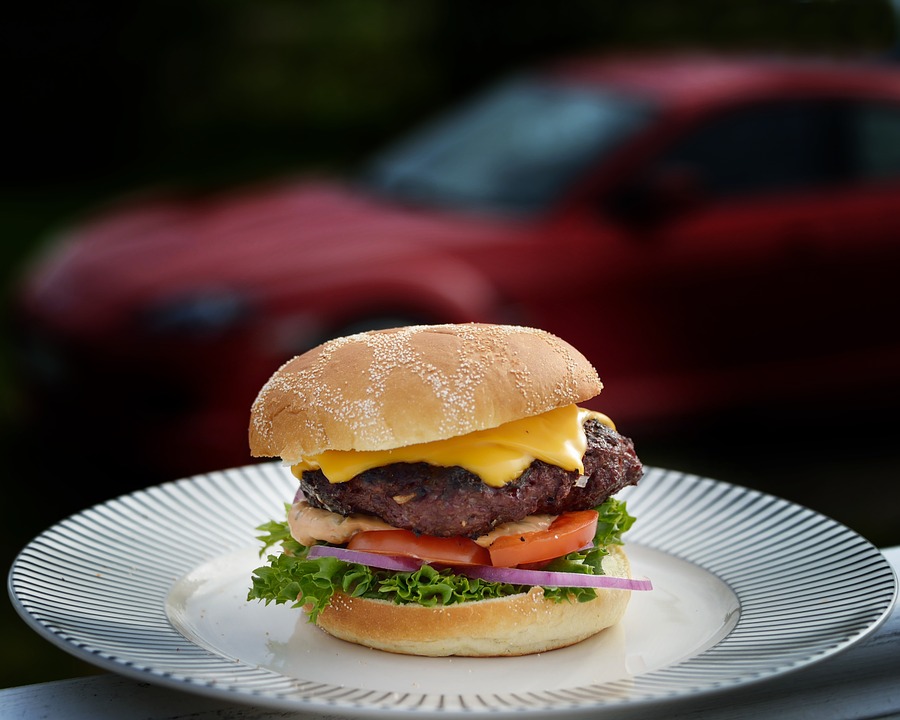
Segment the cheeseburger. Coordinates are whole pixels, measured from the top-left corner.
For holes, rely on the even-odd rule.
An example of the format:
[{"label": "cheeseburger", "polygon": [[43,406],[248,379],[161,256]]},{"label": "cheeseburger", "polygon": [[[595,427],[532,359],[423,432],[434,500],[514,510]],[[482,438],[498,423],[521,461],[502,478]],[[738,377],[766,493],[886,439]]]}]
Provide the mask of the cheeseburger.
[{"label": "cheeseburger", "polygon": [[647,580],[632,580],[621,536],[635,520],[613,494],[640,480],[643,471],[631,440],[619,434],[606,416],[578,406],[602,392],[601,379],[583,355],[556,336],[532,328],[483,324],[413,326],[367,332],[331,340],[287,362],[265,383],[252,406],[249,433],[250,450],[255,457],[281,457],[300,484],[284,518],[261,526],[263,547],[281,546],[253,575],[249,598],[301,606],[321,629],[343,640],[391,652],[432,656],[496,656],[538,653],[580,642],[621,620],[633,590],[650,589]]}]

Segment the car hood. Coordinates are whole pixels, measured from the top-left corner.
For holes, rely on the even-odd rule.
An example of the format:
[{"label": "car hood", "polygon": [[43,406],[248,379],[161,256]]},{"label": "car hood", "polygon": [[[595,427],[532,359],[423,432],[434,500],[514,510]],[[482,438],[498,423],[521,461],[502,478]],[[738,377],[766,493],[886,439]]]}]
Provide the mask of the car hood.
[{"label": "car hood", "polygon": [[333,182],[305,180],[208,198],[150,199],[109,210],[67,232],[32,269],[24,289],[25,304],[38,315],[91,317],[98,326],[137,308],[204,293],[229,292],[259,293],[259,288],[273,288],[282,283],[314,283],[350,267],[369,267],[424,253],[436,258],[444,248],[477,245],[509,236],[510,224],[499,220],[422,211],[383,203],[348,186]]}]

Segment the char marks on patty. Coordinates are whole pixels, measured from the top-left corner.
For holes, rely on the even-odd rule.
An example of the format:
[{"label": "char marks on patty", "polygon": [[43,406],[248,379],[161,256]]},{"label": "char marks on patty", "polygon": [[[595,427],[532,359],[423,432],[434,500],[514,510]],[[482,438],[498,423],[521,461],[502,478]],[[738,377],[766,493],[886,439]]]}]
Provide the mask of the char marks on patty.
[{"label": "char marks on patty", "polygon": [[363,513],[377,516],[393,526],[433,536],[460,536],[476,537],[488,532],[497,525],[539,513],[556,514],[595,507],[626,486],[636,484],[644,472],[631,440],[592,419],[584,424],[588,442],[584,460],[586,481],[575,471],[570,471],[536,460],[518,479],[500,488],[488,486],[472,473],[460,467],[440,467],[422,463],[400,463],[368,470],[343,483],[330,483],[319,470],[303,472],[300,487],[311,505],[344,515]]}]

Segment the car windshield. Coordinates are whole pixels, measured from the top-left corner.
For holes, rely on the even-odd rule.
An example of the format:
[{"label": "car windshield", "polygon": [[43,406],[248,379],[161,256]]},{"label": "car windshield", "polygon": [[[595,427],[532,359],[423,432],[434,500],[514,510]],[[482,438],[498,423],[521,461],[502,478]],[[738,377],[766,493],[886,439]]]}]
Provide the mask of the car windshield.
[{"label": "car windshield", "polygon": [[600,88],[517,79],[483,95],[378,156],[362,175],[363,185],[383,196],[400,201],[439,207],[452,207],[485,212],[522,213],[538,211],[551,205],[586,168],[596,164],[621,141],[644,126],[651,114],[649,102]]}]

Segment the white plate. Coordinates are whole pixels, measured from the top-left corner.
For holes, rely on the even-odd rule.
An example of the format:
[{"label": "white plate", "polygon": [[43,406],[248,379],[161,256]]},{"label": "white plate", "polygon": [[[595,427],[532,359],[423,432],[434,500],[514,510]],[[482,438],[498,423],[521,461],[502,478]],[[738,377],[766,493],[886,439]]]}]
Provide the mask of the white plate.
[{"label": "white plate", "polygon": [[270,462],[161,485],[99,505],[63,521],[33,540],[14,562],[9,579],[10,594],[18,611],[36,631],[72,654],[114,672],[192,692],[279,709],[359,717],[386,714],[493,716],[513,713],[534,716],[592,716],[641,703],[660,702],[759,681],[808,665],[843,650],[873,631],[889,614],[898,590],[893,570],[878,550],[851,530],[810,510],[772,496],[712,480],[651,468],[638,486],[620,493],[639,520],[626,538],[635,574],[652,578],[654,591],[633,593],[626,617],[618,626],[573,647],[522,658],[411,658],[371,650],[332,639],[308,624],[297,609],[245,601],[251,570],[260,564],[254,527],[281,514],[297,483],[285,468]]}]

